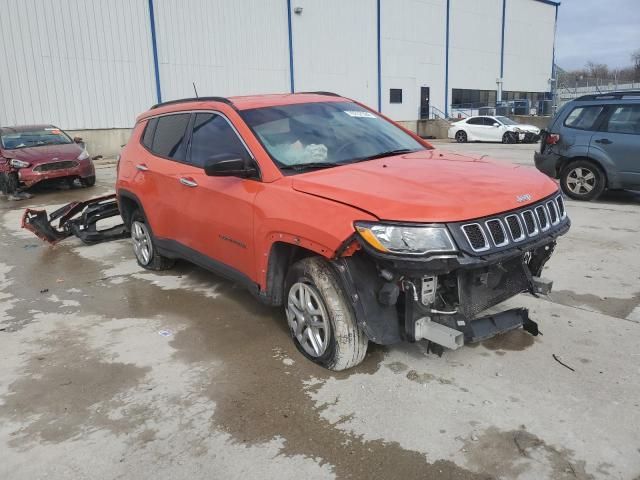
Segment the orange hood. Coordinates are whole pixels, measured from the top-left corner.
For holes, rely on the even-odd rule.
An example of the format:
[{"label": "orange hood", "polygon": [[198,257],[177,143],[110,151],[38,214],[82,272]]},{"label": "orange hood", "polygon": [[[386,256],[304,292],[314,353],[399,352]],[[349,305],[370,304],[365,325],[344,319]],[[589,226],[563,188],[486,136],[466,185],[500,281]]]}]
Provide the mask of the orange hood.
[{"label": "orange hood", "polygon": [[449,222],[469,220],[515,209],[537,201],[556,192],[558,188],[555,182],[534,168],[475,158],[437,150],[428,150],[306,173],[293,177],[292,184],[295,190],[347,204],[372,214],[382,220],[416,222]]}]

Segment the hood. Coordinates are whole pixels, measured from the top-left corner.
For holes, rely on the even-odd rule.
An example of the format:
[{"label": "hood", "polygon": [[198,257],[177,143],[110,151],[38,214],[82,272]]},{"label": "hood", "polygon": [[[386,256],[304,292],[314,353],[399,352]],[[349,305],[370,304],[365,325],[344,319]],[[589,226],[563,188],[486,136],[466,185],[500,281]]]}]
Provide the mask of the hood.
[{"label": "hood", "polygon": [[3,151],[3,156],[7,158],[14,158],[28,162],[33,165],[54,161],[75,160],[83,151],[82,147],[75,143],[68,144],[46,145],[41,146],[16,149]]},{"label": "hood", "polygon": [[448,222],[468,220],[507,211],[530,204],[554,193],[559,189],[554,181],[534,168],[460,155],[440,150],[428,150],[306,173],[292,177],[293,188],[298,191],[322,197],[358,208],[383,220],[415,222]]}]

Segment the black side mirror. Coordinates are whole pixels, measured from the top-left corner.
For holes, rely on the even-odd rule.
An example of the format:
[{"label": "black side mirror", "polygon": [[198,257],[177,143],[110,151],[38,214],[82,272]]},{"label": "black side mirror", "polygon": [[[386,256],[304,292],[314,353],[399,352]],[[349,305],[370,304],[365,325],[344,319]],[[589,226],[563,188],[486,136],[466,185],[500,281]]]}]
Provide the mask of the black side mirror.
[{"label": "black side mirror", "polygon": [[78,136],[77,136],[73,138],[74,143],[81,144],[83,144],[84,143],[82,138]]},{"label": "black side mirror", "polygon": [[214,155],[206,160],[204,167],[205,174],[209,176],[230,176],[242,178],[252,178],[258,176],[258,171],[252,160],[245,158],[240,154],[228,152]]}]

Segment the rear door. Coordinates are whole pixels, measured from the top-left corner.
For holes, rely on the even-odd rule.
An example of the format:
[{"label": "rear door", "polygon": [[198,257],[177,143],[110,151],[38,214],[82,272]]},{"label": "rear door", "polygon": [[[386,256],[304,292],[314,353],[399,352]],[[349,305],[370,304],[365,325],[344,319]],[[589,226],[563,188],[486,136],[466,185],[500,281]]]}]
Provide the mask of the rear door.
[{"label": "rear door", "polygon": [[203,255],[208,263],[214,262],[216,267],[225,269],[230,277],[242,280],[243,275],[253,280],[257,278],[255,270],[255,256],[253,231],[254,213],[253,201],[256,195],[262,188],[263,184],[257,179],[246,179],[235,177],[221,177],[207,176],[204,171],[205,162],[215,156],[222,154],[231,154],[254,161],[248,149],[231,123],[223,114],[216,112],[199,112],[195,114],[189,149],[189,162],[194,170],[192,179],[196,185],[191,188],[182,212],[184,219],[185,245]]},{"label": "rear door", "polygon": [[149,121],[147,128],[155,127],[155,131],[151,134],[143,136],[143,143],[153,156],[137,167],[145,177],[152,178],[147,184],[153,187],[153,191],[148,192],[147,198],[152,204],[143,206],[148,220],[156,237],[180,241],[183,233],[183,210],[190,188],[183,181],[193,175],[193,168],[186,163],[188,140],[188,129],[191,119],[191,113],[177,113],[159,116]]},{"label": "rear door", "polygon": [[485,132],[484,122],[482,117],[471,117],[466,122],[466,129],[468,134],[469,140],[476,140],[480,141],[485,140],[484,136]]},{"label": "rear door", "polygon": [[595,152],[601,153],[612,161],[616,167],[623,187],[635,187],[640,186],[640,104],[628,104],[624,105],[612,105],[608,107],[609,114],[600,128],[592,137],[589,153],[595,156]]}]

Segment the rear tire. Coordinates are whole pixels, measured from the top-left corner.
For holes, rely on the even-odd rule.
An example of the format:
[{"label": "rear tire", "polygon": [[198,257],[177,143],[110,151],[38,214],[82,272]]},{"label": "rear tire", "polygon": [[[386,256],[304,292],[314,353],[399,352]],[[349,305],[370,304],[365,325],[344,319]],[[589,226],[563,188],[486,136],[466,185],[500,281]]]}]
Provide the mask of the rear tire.
[{"label": "rear tire", "polygon": [[141,212],[137,210],[131,215],[130,231],[137,263],[142,267],[149,270],[157,271],[166,270],[172,267],[175,263],[174,259],[167,258],[159,254],[153,240],[153,236],[150,228]]},{"label": "rear tire", "polygon": [[576,200],[588,201],[597,199],[603,192],[606,186],[606,175],[598,165],[591,161],[584,159],[580,159],[568,163],[562,170],[560,176],[560,182],[563,192],[569,197]]},{"label": "rear tire", "polygon": [[82,186],[85,187],[90,187],[94,186],[96,182],[96,178],[95,175],[83,178],[82,177],[79,179]]},{"label": "rear tire", "polygon": [[455,135],[455,139],[457,143],[465,143],[469,140],[468,139],[466,132],[462,130],[458,130]]},{"label": "rear tire", "polygon": [[359,328],[352,308],[348,301],[335,272],[327,261],[319,257],[310,257],[299,261],[290,268],[285,284],[285,312],[294,344],[303,355],[312,361],[330,370],[339,371],[353,367],[362,362],[366,355],[368,340],[364,332]]}]

